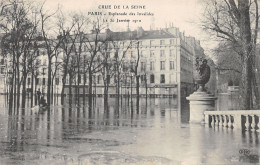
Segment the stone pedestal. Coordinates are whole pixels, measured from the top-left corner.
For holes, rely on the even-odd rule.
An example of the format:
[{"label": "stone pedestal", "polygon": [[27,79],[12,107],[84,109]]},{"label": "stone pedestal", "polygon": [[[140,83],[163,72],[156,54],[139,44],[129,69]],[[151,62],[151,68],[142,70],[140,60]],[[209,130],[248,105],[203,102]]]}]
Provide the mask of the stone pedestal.
[{"label": "stone pedestal", "polygon": [[214,111],[215,109],[215,100],[218,98],[211,94],[210,94],[205,91],[198,91],[196,92],[195,92],[188,97],[187,98],[190,102],[190,123],[205,123],[204,118],[204,112],[207,111]]}]

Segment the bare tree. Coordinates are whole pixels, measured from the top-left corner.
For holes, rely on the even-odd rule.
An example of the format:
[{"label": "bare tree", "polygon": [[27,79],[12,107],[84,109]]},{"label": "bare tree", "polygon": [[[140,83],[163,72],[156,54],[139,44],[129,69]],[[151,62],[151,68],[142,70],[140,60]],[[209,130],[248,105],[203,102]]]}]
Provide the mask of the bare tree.
[{"label": "bare tree", "polygon": [[48,71],[47,94],[47,102],[50,106],[51,102],[50,103],[51,96],[51,78],[52,60],[55,55],[56,50],[59,48],[61,42],[60,38],[54,39],[57,37],[52,37],[56,34],[52,34],[54,30],[52,29],[55,27],[50,28],[50,27],[53,23],[52,20],[53,16],[57,13],[58,10],[54,12],[49,14],[48,11],[44,11],[44,3],[43,3],[40,9],[40,28],[47,53],[48,59]]},{"label": "bare tree", "polygon": [[58,25],[60,33],[59,37],[61,42],[60,43],[60,48],[62,49],[64,56],[63,54],[62,71],[62,87],[61,96],[62,104],[64,101],[64,93],[68,72],[68,68],[67,66],[69,65],[71,58],[72,60],[71,56],[75,55],[76,51],[76,47],[77,43],[81,43],[79,37],[81,35],[80,31],[84,24],[84,17],[81,16],[77,14],[75,14],[68,16],[66,15],[61,11],[58,16]]},{"label": "bare tree", "polygon": [[137,51],[137,58],[136,56],[131,59],[133,61],[132,64],[133,65],[131,69],[131,72],[133,72],[135,76],[136,80],[136,95],[138,100],[139,98],[139,90],[140,84],[139,80],[140,76],[138,70],[140,59],[140,47],[138,39],[137,41],[134,42],[136,43],[132,43],[132,47],[136,49]]},{"label": "bare tree", "polygon": [[[17,96],[17,103],[17,107],[19,107],[20,101],[20,89],[22,84],[22,107],[25,108],[26,94],[26,82],[29,71],[28,63],[31,63],[34,58],[31,56],[35,54],[35,45],[36,41],[35,38],[37,34],[37,22],[33,23],[32,18],[31,12],[32,14],[33,7],[29,2],[23,1],[12,0],[6,4],[2,3],[1,18],[1,28],[5,33],[4,39],[2,45],[5,52],[9,54],[12,59],[12,75],[11,82],[12,82],[10,91],[9,104],[10,109],[13,104],[13,96]],[[19,73],[22,72],[22,75]]]},{"label": "bare tree", "polygon": [[[208,2],[204,15],[205,21],[204,19],[203,25],[204,29],[212,33],[223,41],[228,42],[233,45],[233,48],[241,59],[242,66],[241,81],[240,96],[242,100],[243,109],[253,109],[252,102],[253,104],[252,89],[256,85],[256,81],[254,81],[255,74],[253,70],[254,66],[255,51],[254,50],[257,36],[259,15],[258,14],[258,5],[257,0],[252,1],[246,0],[237,0],[239,1],[231,0],[216,0]],[[258,90],[255,93],[256,100],[259,100]],[[252,26],[256,25],[254,30],[252,32]],[[254,12],[254,14],[251,13]]]},{"label": "bare tree", "polygon": [[101,70],[102,62],[100,62],[100,57],[102,53],[101,51],[102,49],[103,43],[102,41],[106,40],[105,36],[100,32],[105,29],[106,25],[105,24],[100,17],[97,17],[92,23],[92,27],[91,34],[89,34],[87,35],[85,45],[89,54],[87,57],[86,61],[88,73],[88,80],[89,102],[91,105],[92,101],[92,97],[93,93],[92,89],[93,85],[93,74]]},{"label": "bare tree", "polygon": [[[125,58],[125,56],[127,52],[130,48],[132,45],[132,41],[129,42],[129,44],[125,43],[123,44],[122,42],[118,41],[114,41],[112,42],[113,46],[114,51],[115,49],[114,63],[114,67],[115,73],[114,71],[116,78],[116,82],[117,86],[116,87],[117,97],[119,97],[120,93],[120,84],[122,76],[121,75],[123,67],[123,63]],[[120,53],[119,51],[120,49]]]}]

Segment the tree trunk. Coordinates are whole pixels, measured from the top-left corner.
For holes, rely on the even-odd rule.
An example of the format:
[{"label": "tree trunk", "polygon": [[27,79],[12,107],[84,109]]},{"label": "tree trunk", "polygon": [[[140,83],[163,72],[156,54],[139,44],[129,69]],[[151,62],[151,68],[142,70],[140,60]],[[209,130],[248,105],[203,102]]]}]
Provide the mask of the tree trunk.
[{"label": "tree trunk", "polygon": [[77,102],[79,105],[79,101],[80,91],[79,89],[80,87],[79,76],[81,81],[81,77],[79,67],[80,67],[78,64],[78,75],[77,88]]},{"label": "tree trunk", "polygon": [[17,78],[17,71],[15,67],[14,72],[14,85],[13,89],[14,87],[13,92],[13,96],[14,98],[13,100],[14,110],[16,106],[17,92],[17,85],[18,87]]},{"label": "tree trunk", "polygon": [[106,83],[104,83],[104,101],[105,103],[108,102],[108,84]]},{"label": "tree trunk", "polygon": [[147,79],[147,77],[146,76],[147,76],[146,74],[145,76],[145,88],[146,98],[147,100],[148,92]]},{"label": "tree trunk", "polygon": [[62,79],[62,85],[61,98],[61,103],[63,106],[64,102],[64,92],[65,88],[64,90],[66,82],[66,78],[64,76]]},{"label": "tree trunk", "polygon": [[251,50],[252,52],[251,35],[250,19],[249,10],[249,4],[248,0],[238,0],[238,9],[240,12],[240,34],[242,42],[243,58],[242,80],[242,86],[241,90],[240,95],[242,98],[242,103],[243,109],[252,109],[251,101],[252,99],[252,84],[251,80],[252,72],[252,57]]},{"label": "tree trunk", "polygon": [[34,99],[33,94],[34,96],[33,91],[34,87],[33,82],[34,84],[34,78],[33,73],[32,71],[31,80],[31,92],[30,90],[31,96],[31,107],[33,107],[33,97]]},{"label": "tree trunk", "polygon": [[243,62],[243,66],[244,64],[242,71],[241,84],[240,97],[242,98],[241,102],[242,100],[242,107],[240,108],[248,110],[252,108],[251,105],[251,78],[249,77],[250,73],[250,67],[248,60],[246,60]]},{"label": "tree trunk", "polygon": [[[120,74],[118,70],[117,79],[117,96],[119,100],[120,94]],[[118,68],[118,67],[117,66],[117,68]]]},{"label": "tree trunk", "polygon": [[24,65],[23,68],[24,69],[23,74],[22,90],[22,108],[25,108],[26,96],[26,88],[27,76],[26,69],[26,65]]},{"label": "tree trunk", "polygon": [[83,85],[83,105],[85,105],[85,99],[86,95],[85,97],[86,93],[86,77],[85,68],[84,71],[84,78],[83,82],[84,80]]},{"label": "tree trunk", "polygon": [[14,57],[16,56],[13,56],[13,69],[12,67],[13,71],[11,79],[11,82],[9,82],[10,86],[9,99],[9,110],[12,111],[13,103],[14,90],[14,86],[16,85],[14,80],[15,78],[15,71],[14,62],[15,58]]},{"label": "tree trunk", "polygon": [[89,70],[89,104],[93,103],[92,102],[92,72],[90,68]]},{"label": "tree trunk", "polygon": [[50,105],[51,104],[50,100],[51,100],[50,96],[51,88],[51,57],[48,57],[48,77],[47,92],[47,104]]},{"label": "tree trunk", "polygon": [[139,98],[139,75],[136,75],[136,97]]},{"label": "tree trunk", "polygon": [[17,96],[16,94],[17,98],[16,102],[17,104],[17,105],[16,109],[17,107],[17,112],[20,112],[18,110],[20,106],[20,94],[21,92],[20,91],[21,89],[20,76],[19,64],[17,64],[16,68],[17,66],[17,73],[16,71],[17,76],[17,80],[15,81],[18,81],[17,85],[18,83],[17,88]]},{"label": "tree trunk", "polygon": [[51,104],[53,104],[54,96],[54,78],[52,78],[51,83]]},{"label": "tree trunk", "polygon": [[72,77],[70,73],[69,78],[69,105],[73,104],[72,103]]}]

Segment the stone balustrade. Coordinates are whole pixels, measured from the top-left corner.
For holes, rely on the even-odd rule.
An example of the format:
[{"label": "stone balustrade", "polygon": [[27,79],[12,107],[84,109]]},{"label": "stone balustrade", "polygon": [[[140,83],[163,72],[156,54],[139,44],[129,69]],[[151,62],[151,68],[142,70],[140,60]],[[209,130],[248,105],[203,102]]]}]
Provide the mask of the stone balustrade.
[{"label": "stone balustrade", "polygon": [[220,126],[233,129],[240,129],[250,131],[260,131],[260,125],[259,121],[260,115],[260,110],[234,110],[230,111],[205,111],[204,113],[205,119],[205,123],[212,127],[216,127]]}]

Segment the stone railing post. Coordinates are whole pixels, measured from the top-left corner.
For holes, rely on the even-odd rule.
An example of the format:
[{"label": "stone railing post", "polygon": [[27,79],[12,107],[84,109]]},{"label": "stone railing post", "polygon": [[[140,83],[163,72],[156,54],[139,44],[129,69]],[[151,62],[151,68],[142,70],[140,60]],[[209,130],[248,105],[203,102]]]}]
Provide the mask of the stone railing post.
[{"label": "stone railing post", "polygon": [[257,130],[255,131],[260,132],[260,115],[256,115],[257,118],[258,116],[258,122],[256,126],[257,126]]},{"label": "stone railing post", "polygon": [[209,119],[210,119],[209,115],[207,113],[205,116],[205,124],[209,124],[210,125]]},{"label": "stone railing post", "polygon": [[252,127],[251,131],[255,132],[257,128],[255,120],[255,116],[253,114],[252,116],[252,120],[251,127]]},{"label": "stone railing post", "polygon": [[245,124],[245,130],[250,130],[249,116],[250,115],[245,115],[246,119]]},{"label": "stone railing post", "polygon": [[242,125],[241,121],[242,123],[241,118],[241,114],[235,114],[234,117],[233,127],[236,129],[241,129],[242,127]]},{"label": "stone railing post", "polygon": [[230,115],[230,126],[229,124],[230,128],[234,129],[233,128],[234,116],[232,115]]},{"label": "stone railing post", "polygon": [[217,117],[217,125],[220,126],[221,118],[221,116],[220,115],[216,115]]},{"label": "stone railing post", "polygon": [[227,115],[227,121],[228,119],[227,127],[230,128],[231,128],[231,115]]}]

